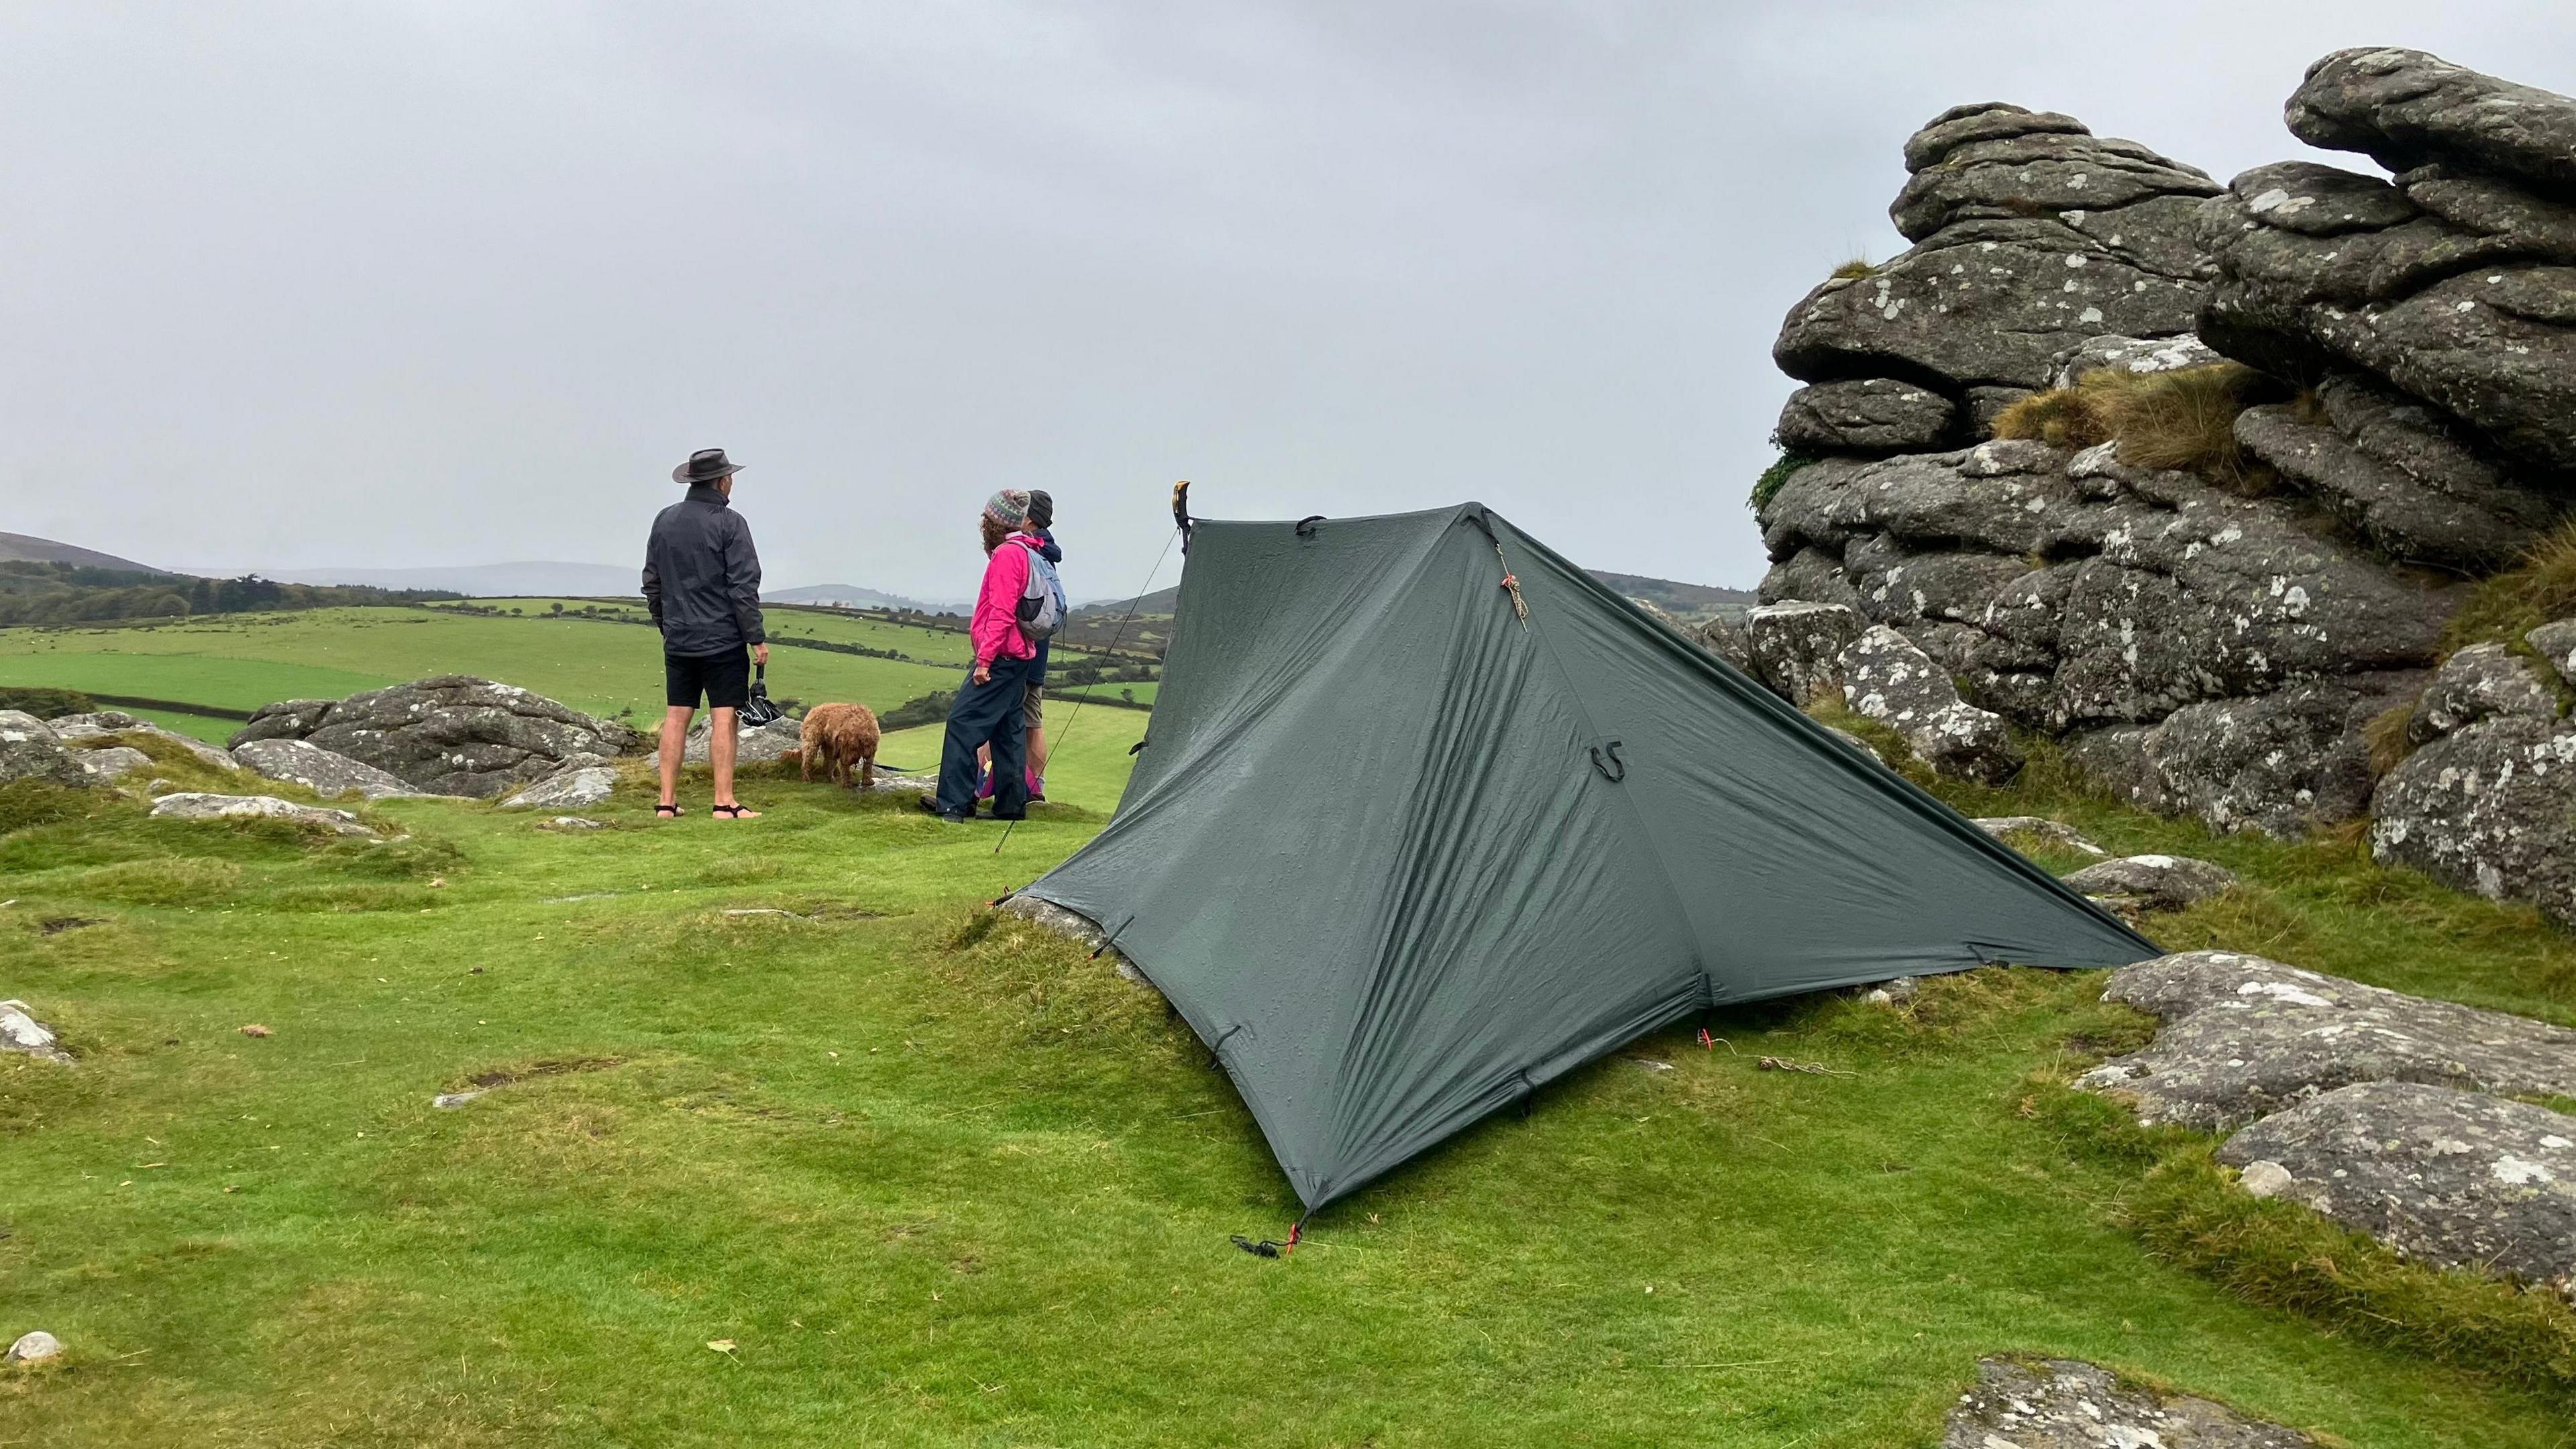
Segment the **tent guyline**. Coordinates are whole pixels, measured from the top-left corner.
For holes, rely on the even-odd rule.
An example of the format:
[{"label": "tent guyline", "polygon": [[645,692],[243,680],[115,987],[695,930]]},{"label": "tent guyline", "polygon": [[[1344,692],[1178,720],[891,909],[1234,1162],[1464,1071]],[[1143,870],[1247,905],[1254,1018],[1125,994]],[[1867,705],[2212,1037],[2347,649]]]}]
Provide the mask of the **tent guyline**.
[{"label": "tent guyline", "polygon": [[[1098,923],[1228,1073],[1308,1214],[1630,1041],[1719,1006],[2000,962],[2065,968],[2123,965],[2155,949],[2094,903],[1480,505],[1374,518],[1254,522],[1190,519],[1178,488],[1174,516],[1186,560],[1151,731],[1114,817],[1095,839],[1024,891]],[[1498,562],[1510,612],[1493,607]]]}]

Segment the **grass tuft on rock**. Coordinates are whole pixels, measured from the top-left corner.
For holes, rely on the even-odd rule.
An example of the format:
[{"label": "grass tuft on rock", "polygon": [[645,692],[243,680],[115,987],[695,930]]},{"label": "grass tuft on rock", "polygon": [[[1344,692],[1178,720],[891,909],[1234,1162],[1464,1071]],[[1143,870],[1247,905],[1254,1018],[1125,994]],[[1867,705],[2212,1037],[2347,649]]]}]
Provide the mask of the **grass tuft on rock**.
[{"label": "grass tuft on rock", "polygon": [[1828,276],[1834,280],[1859,280],[1875,275],[1879,269],[1878,264],[1872,262],[1864,256],[1857,255],[1836,266]]},{"label": "grass tuft on rock", "polygon": [[2229,491],[2253,497],[2273,490],[2278,476],[2239,449],[2233,431],[2236,418],[2250,405],[2275,400],[2282,385],[2251,368],[2231,361],[2155,373],[2137,373],[2110,367],[2087,374],[2072,387],[2047,390],[2018,401],[1998,415],[1992,428],[1995,438],[2033,440],[2072,450],[2117,442],[2120,461],[2136,467],[2194,472]]},{"label": "grass tuft on rock", "polygon": [[1784,450],[1779,457],[1759,474],[1748,500],[1748,507],[1757,512],[1767,507],[1780,490],[1797,471],[1820,460],[1817,456],[1793,450]]},{"label": "grass tuft on rock", "polygon": [[2576,518],[2561,524],[2533,545],[2515,566],[2479,582],[2447,626],[2445,651],[2484,641],[2503,642],[2520,650],[2526,632],[2544,623],[2576,615]]}]

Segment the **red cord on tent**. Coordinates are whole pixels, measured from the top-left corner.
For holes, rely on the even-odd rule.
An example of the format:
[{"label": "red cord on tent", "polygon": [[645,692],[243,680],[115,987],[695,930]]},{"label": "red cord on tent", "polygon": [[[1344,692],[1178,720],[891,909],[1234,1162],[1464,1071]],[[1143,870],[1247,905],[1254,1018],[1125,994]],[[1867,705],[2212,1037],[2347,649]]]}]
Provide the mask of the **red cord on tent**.
[{"label": "red cord on tent", "polygon": [[1704,1049],[1713,1051],[1715,1042],[1708,1028],[1702,1027],[1697,1031],[1697,1041]]},{"label": "red cord on tent", "polygon": [[1292,1227],[1288,1238],[1282,1246],[1282,1256],[1291,1255],[1301,1239],[1303,1219],[1301,1217]]}]

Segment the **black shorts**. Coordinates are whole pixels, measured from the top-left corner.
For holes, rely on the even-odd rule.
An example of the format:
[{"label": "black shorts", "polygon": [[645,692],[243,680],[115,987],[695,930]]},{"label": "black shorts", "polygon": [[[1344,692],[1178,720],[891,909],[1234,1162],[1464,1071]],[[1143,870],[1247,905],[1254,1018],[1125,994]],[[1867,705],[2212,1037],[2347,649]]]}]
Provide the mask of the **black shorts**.
[{"label": "black shorts", "polygon": [[707,707],[741,709],[749,700],[750,662],[748,650],[738,649],[726,653],[706,656],[683,656],[666,654],[666,703],[672,707],[697,708],[703,693]]}]

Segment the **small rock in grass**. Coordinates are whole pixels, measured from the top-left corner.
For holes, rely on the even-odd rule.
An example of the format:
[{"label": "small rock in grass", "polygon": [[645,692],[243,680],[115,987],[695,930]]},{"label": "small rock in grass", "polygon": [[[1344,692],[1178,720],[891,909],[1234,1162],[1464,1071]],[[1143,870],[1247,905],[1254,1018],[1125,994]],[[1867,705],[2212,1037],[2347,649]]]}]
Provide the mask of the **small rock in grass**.
[{"label": "small rock in grass", "polygon": [[54,1335],[44,1330],[35,1330],[21,1336],[10,1346],[5,1359],[11,1362],[41,1362],[57,1358],[62,1352],[62,1345]]},{"label": "small rock in grass", "polygon": [[0,1001],[0,1051],[19,1053],[62,1064],[70,1064],[74,1059],[59,1047],[56,1033],[32,1016],[32,1009],[23,1000]]},{"label": "small rock in grass", "polygon": [[2279,1196],[2295,1182],[2294,1176],[2279,1163],[2266,1159],[2257,1159],[2246,1163],[2240,1175],[2239,1184],[2248,1194],[2258,1198],[2270,1198]]},{"label": "small rock in grass", "polygon": [[265,1038],[273,1035],[272,1030],[264,1024],[252,1023],[246,1024],[239,1028],[239,1033],[247,1037],[258,1038]]},{"label": "small rock in grass", "polygon": [[486,1095],[489,1089],[474,1089],[440,1094],[433,1097],[433,1107],[440,1109],[453,1109],[460,1108],[481,1096]]},{"label": "small rock in grass", "polygon": [[1979,1363],[1979,1383],[1950,1410],[1941,1449],[2102,1449],[2102,1445],[2138,1449],[2318,1449],[2317,1440],[2287,1427],[2253,1419],[2217,1402],[2121,1382],[2112,1373],[2088,1362],[2063,1360],[2029,1363],[1990,1357]]},{"label": "small rock in grass", "polygon": [[318,826],[347,837],[378,839],[378,832],[359,822],[355,815],[345,810],[301,805],[271,796],[238,796],[199,792],[179,792],[158,798],[149,813],[151,817],[197,821],[266,818]]},{"label": "small rock in grass", "polygon": [[1876,1006],[1891,1007],[1913,1000],[1920,992],[1920,978],[1907,976],[1892,979],[1861,988],[1855,988],[1864,1003]]},{"label": "small rock in grass", "polygon": [[136,769],[146,767],[152,762],[142,751],[126,746],[116,746],[106,748],[75,752],[79,761],[96,779],[116,780]]},{"label": "small rock in grass", "polygon": [[502,801],[500,808],[507,810],[546,808],[579,808],[604,802],[613,792],[616,781],[615,770],[604,766],[590,765],[557,772]]},{"label": "small rock in grass", "polygon": [[2180,909],[2215,896],[2236,885],[2239,879],[2221,866],[2188,857],[2152,854],[2108,859],[2064,877],[2066,885],[2090,895],[2131,897],[2154,909]]},{"label": "small rock in grass", "polygon": [[570,831],[574,832],[599,830],[607,828],[606,822],[578,816],[560,815],[538,822],[538,828],[555,831]]},{"label": "small rock in grass", "polygon": [[2010,836],[2021,835],[2050,846],[2095,856],[2107,856],[2105,850],[2062,822],[2038,816],[1976,818],[1971,822],[1991,836],[2008,841]]}]

